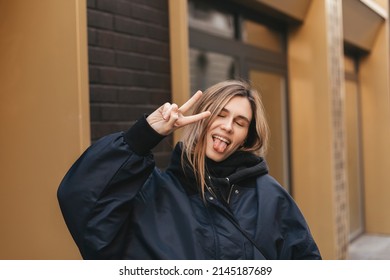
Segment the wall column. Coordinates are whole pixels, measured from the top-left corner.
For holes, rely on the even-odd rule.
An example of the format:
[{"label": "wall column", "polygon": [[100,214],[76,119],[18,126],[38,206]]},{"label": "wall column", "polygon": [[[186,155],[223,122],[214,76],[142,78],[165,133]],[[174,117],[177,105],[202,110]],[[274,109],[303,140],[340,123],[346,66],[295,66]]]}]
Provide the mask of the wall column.
[{"label": "wall column", "polygon": [[[180,106],[186,102],[190,98],[191,94],[189,92],[190,88],[189,57],[188,13],[188,5],[187,0],[184,1],[180,0],[169,0],[169,13],[170,35],[170,45],[171,67],[172,101]],[[174,144],[181,139],[181,129],[174,131]]]},{"label": "wall column", "polygon": [[50,0],[30,1],[16,0],[10,1],[0,0],[0,80],[0,127],[1,131],[0,182],[0,259],[65,259],[80,258],[78,251],[66,227],[59,208],[56,194],[59,183],[72,163],[90,143],[89,118],[86,5],[86,0],[70,0],[54,1]]},{"label": "wall column", "polygon": [[341,1],[335,0],[314,0],[311,4],[303,24],[291,29],[288,43],[289,49],[288,57],[289,61],[290,99],[292,151],[292,180],[293,194],[307,219],[315,239],[319,246],[324,259],[342,259],[346,258],[348,239],[345,170],[343,109],[344,82],[341,10]]},{"label": "wall column", "polygon": [[[365,228],[367,233],[390,234],[389,202],[390,200],[390,178],[389,174],[390,162],[390,121],[389,68],[389,22],[387,17],[376,36],[375,42],[369,54],[361,59],[359,74],[361,93],[363,153],[364,176]],[[382,1],[383,7],[388,13],[388,5],[387,1]]]}]

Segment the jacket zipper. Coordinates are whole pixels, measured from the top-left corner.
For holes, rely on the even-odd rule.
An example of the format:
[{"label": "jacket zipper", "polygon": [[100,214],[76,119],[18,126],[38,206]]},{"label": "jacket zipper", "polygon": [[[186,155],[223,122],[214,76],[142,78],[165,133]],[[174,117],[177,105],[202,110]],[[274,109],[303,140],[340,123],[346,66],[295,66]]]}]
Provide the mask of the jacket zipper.
[{"label": "jacket zipper", "polygon": [[[211,187],[206,184],[206,186],[208,190],[213,197],[217,198],[216,194],[215,193]],[[209,181],[211,182],[211,176],[208,176]]]},{"label": "jacket zipper", "polygon": [[[227,177],[225,178],[230,187],[228,196],[225,203],[230,204],[230,201],[235,184],[234,186],[234,184],[230,185],[230,179]],[[206,185],[206,186],[208,190],[212,195],[213,196],[216,198],[218,198],[218,197],[215,193],[212,188]],[[212,177],[208,176],[210,181],[211,181],[211,178]]]},{"label": "jacket zipper", "polygon": [[[230,204],[230,201],[234,186],[236,185],[232,184],[230,187],[229,193],[227,199],[227,204]],[[228,180],[228,182],[230,186],[230,181],[228,177],[226,177],[227,182]]]}]

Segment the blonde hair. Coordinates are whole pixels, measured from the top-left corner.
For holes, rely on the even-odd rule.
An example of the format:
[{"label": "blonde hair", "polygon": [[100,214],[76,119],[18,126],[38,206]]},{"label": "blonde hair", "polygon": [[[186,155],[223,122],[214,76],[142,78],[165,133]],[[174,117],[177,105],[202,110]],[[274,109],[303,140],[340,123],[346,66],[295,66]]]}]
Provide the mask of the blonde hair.
[{"label": "blonde hair", "polygon": [[249,100],[252,110],[252,119],[249,128],[247,137],[244,145],[237,150],[247,151],[260,156],[264,156],[267,149],[269,137],[269,130],[261,98],[259,93],[247,83],[243,81],[233,80],[228,80],[216,84],[205,90],[203,94],[194,107],[192,113],[195,114],[206,111],[211,111],[211,116],[198,122],[193,123],[185,127],[182,139],[183,146],[182,155],[182,162],[184,171],[184,164],[188,164],[193,171],[202,195],[204,197],[204,189],[206,185],[206,179],[205,181],[206,171],[205,161],[206,155],[206,134],[209,126],[213,122],[220,112],[233,97],[240,96],[245,97]]}]

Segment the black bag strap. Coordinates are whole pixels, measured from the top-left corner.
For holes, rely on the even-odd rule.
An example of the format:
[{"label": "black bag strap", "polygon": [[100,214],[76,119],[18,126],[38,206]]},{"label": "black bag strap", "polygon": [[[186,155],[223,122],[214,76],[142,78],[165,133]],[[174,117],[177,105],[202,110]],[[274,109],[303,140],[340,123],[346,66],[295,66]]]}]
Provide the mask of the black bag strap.
[{"label": "black bag strap", "polygon": [[244,237],[252,243],[252,244],[257,250],[262,260],[266,260],[267,259],[264,255],[260,247],[252,237],[243,229],[241,227],[235,218],[226,200],[221,194],[220,190],[216,187],[216,191],[212,191],[212,189],[209,189],[209,190],[222,204],[225,208],[226,209],[220,208],[222,207],[215,206],[241,233],[242,233]]},{"label": "black bag strap", "polygon": [[[260,247],[252,237],[243,229],[241,227],[238,222],[237,222],[233,216],[225,212],[225,210],[221,209],[220,210],[227,219],[241,232],[246,239],[250,241],[260,254],[260,258],[264,260],[268,260],[267,259],[264,255]],[[219,208],[218,206],[217,208]]]}]

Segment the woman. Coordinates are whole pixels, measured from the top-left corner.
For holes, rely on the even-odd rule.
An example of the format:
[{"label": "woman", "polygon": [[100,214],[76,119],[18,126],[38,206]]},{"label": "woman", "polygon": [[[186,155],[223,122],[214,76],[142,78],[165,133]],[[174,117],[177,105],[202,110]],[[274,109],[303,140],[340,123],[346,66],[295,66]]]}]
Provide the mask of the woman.
[{"label": "woman", "polygon": [[[138,120],[128,131],[107,136],[96,142],[81,156],[68,172],[58,190],[59,202],[67,225],[84,259],[322,259],[302,214],[289,194],[269,175],[265,161],[261,156],[265,153],[268,140],[268,128],[259,94],[245,82],[232,80],[219,83],[206,90],[203,94],[199,91],[180,108],[175,104],[166,103],[151,114]],[[185,127],[183,139],[174,149],[170,165],[164,172],[157,169],[150,151],[167,135],[181,127]],[[192,115],[184,116],[193,107]]]}]

